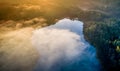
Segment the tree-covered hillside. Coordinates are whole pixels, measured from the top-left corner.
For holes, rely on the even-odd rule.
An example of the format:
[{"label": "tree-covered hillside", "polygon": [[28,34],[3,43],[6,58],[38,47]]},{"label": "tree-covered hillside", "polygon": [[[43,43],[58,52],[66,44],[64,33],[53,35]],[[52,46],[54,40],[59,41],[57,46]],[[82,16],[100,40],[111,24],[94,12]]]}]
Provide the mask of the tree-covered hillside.
[{"label": "tree-covered hillside", "polygon": [[120,20],[112,19],[108,19],[100,22],[90,22],[85,24],[84,32],[86,36],[85,36],[88,41],[96,47],[97,51],[98,58],[101,60],[102,65],[106,68],[107,68],[108,71],[118,71],[120,70],[119,66],[120,68]]}]

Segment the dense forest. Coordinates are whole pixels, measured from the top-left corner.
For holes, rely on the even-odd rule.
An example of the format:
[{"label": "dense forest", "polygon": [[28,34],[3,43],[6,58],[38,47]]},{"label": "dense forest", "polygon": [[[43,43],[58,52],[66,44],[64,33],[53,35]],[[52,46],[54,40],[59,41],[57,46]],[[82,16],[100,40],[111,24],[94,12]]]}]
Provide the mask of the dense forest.
[{"label": "dense forest", "polygon": [[112,19],[106,19],[108,20],[104,20],[103,22],[90,22],[86,24],[84,32],[86,36],[85,36],[87,40],[91,42],[91,44],[92,44],[96,47],[97,51],[98,57],[101,61],[101,62],[104,66],[104,67],[108,69],[108,71],[110,71],[115,70],[115,71],[119,70],[120,62],[119,58],[120,60],[120,35],[119,37],[120,33],[120,28],[117,26],[120,26],[120,20]]}]

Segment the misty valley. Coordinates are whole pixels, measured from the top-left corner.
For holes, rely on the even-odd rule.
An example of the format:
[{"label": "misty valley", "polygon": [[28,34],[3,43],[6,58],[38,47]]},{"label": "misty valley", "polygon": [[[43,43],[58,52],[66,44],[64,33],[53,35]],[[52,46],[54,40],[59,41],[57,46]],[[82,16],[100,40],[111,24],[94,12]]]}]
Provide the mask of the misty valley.
[{"label": "misty valley", "polygon": [[120,8],[120,1],[118,0],[0,0],[0,71],[120,71],[120,12],[119,14]]}]

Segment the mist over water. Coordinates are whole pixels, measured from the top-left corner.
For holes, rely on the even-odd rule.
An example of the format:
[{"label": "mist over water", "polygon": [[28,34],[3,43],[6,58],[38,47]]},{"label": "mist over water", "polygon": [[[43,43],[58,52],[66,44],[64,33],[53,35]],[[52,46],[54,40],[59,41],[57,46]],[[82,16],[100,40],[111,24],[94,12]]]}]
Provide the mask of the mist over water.
[{"label": "mist over water", "polygon": [[53,25],[33,31],[32,42],[33,46],[36,48],[39,53],[39,58],[38,62],[35,67],[34,71],[100,71],[100,66],[99,62],[96,57],[96,51],[94,47],[89,44],[89,43],[85,41],[83,33],[83,22],[76,20],[65,19],[67,18],[60,20],[54,25]]}]

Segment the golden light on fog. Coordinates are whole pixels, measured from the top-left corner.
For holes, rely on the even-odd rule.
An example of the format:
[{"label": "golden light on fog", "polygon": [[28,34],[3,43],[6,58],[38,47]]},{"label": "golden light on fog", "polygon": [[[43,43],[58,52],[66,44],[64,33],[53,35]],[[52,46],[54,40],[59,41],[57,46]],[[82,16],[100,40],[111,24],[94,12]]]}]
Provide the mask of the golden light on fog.
[{"label": "golden light on fog", "polygon": [[3,57],[1,57],[2,62],[3,60],[4,66],[4,67],[8,69],[9,70],[15,71],[15,68],[17,68],[23,71],[31,71],[36,63],[37,61],[38,55],[36,51],[31,44],[30,40],[33,29],[34,28],[32,28],[28,27],[30,28],[25,28],[18,30],[12,31],[8,33],[3,35],[3,36],[0,37],[1,40],[2,38],[1,44],[0,42],[1,47],[0,52],[3,52],[4,53]]}]

